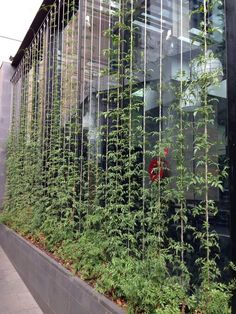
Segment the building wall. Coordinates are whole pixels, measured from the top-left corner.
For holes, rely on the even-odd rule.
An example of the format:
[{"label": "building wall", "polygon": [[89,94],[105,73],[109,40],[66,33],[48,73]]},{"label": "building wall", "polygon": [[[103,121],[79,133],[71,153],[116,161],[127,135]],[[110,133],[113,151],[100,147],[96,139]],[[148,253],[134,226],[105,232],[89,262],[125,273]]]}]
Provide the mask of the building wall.
[{"label": "building wall", "polygon": [[10,128],[11,106],[12,92],[12,85],[10,80],[14,72],[14,68],[9,64],[11,63],[3,62],[0,69],[0,209],[3,202],[4,197],[5,185],[6,175],[5,171],[6,161],[6,145],[9,132]]}]

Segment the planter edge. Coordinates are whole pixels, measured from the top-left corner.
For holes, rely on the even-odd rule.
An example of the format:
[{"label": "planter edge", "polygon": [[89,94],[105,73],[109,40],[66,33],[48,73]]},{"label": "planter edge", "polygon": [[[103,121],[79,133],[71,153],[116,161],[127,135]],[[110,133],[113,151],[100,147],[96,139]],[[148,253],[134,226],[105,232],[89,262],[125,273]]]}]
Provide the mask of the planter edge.
[{"label": "planter edge", "polygon": [[1,223],[0,225],[0,244],[22,279],[43,311],[48,314],[125,314],[124,310],[101,294],[96,291],[85,282],[72,274],[64,267],[38,248],[27,241],[21,236]]}]

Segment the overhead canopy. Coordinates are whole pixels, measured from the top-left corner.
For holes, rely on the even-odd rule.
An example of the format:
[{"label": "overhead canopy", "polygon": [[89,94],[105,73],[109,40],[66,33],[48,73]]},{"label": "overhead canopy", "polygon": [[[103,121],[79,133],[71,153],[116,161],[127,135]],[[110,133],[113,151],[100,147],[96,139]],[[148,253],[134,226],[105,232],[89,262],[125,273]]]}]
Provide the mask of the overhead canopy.
[{"label": "overhead canopy", "polygon": [[13,59],[12,64],[12,66],[17,67],[24,55],[25,51],[29,46],[38,30],[42,24],[49,11],[51,6],[56,0],[44,0],[41,5],[39,9],[24,38],[16,54]]}]

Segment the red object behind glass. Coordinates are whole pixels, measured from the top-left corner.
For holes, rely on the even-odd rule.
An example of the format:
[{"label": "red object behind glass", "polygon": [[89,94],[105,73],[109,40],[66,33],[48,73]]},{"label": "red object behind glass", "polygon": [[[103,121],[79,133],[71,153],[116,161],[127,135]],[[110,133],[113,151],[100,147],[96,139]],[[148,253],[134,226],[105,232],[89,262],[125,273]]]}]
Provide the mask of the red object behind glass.
[{"label": "red object behind glass", "polygon": [[[152,159],[148,167],[149,176],[151,181],[154,182],[155,182],[162,179],[166,177],[166,170],[168,170],[168,164],[165,158],[161,157],[157,157],[157,158]],[[167,157],[169,150],[168,152],[168,148],[166,148],[165,147],[164,152],[165,157]]]}]

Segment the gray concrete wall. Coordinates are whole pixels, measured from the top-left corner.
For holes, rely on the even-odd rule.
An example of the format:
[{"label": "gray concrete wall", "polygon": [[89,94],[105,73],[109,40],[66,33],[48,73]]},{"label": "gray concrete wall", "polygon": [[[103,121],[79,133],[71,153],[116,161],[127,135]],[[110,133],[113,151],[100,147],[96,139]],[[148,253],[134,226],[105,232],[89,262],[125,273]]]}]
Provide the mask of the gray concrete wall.
[{"label": "gray concrete wall", "polygon": [[4,225],[0,224],[0,244],[8,257],[16,269],[18,273],[41,308],[45,314],[123,314],[126,312],[114,303],[102,295],[97,292],[85,282],[73,275],[50,257]]},{"label": "gray concrete wall", "polygon": [[14,72],[14,68],[9,64],[11,63],[3,62],[0,68],[0,210],[3,203],[5,190],[6,172],[5,166],[6,164],[6,145],[10,127],[11,111],[12,87],[10,80]]}]

